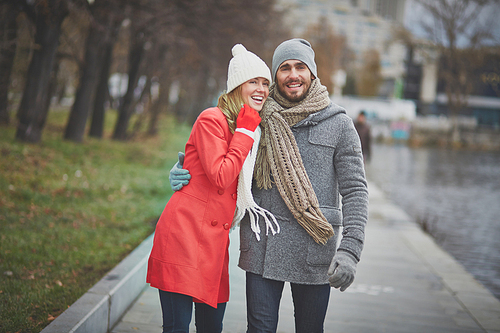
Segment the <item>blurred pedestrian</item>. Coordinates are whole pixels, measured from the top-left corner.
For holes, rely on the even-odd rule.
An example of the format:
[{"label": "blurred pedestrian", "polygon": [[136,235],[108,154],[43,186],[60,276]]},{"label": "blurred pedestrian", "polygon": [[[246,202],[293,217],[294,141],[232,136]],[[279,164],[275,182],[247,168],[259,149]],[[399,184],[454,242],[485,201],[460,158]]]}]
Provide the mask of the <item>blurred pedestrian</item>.
[{"label": "blurred pedestrian", "polygon": [[185,148],[184,168],[188,169],[191,177],[189,185],[174,193],[163,210],[156,227],[153,247],[148,261],[147,282],[159,290],[163,319],[163,332],[188,332],[192,314],[193,302],[195,303],[195,321],[198,332],[221,332],[226,303],[229,298],[228,252],[229,232],[237,204],[236,197],[239,173],[247,162],[250,150],[257,150],[260,133],[258,126],[261,120],[259,114],[268,95],[271,78],[270,71],[265,62],[238,43],[232,49],[233,57],[229,63],[227,83],[227,91],[219,97],[218,106],[204,110],[196,120]]},{"label": "blurred pedestrian", "polygon": [[354,124],[360,138],[363,157],[365,162],[369,162],[371,158],[371,130],[370,126],[367,122],[366,117],[366,113],[363,109],[358,115]]}]

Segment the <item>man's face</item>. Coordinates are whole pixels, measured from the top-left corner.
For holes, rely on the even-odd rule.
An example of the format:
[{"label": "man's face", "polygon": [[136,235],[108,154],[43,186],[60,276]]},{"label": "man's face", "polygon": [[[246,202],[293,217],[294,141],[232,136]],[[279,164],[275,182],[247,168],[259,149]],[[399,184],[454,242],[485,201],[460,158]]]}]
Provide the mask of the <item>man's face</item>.
[{"label": "man's face", "polygon": [[299,102],[303,100],[307,94],[311,85],[313,76],[306,64],[298,60],[287,60],[280,65],[276,73],[276,85],[280,94],[290,101],[295,102]]}]

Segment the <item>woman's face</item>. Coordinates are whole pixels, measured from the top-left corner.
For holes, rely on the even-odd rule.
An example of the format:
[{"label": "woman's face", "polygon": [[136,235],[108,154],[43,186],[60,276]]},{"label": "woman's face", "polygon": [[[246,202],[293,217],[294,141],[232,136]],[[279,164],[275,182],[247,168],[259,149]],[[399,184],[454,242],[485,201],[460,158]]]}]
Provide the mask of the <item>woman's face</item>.
[{"label": "woman's face", "polygon": [[261,77],[257,77],[259,78],[254,78],[247,81],[242,84],[242,91],[241,91],[244,102],[255,110],[260,112],[263,106],[263,105],[269,94],[269,80]]}]

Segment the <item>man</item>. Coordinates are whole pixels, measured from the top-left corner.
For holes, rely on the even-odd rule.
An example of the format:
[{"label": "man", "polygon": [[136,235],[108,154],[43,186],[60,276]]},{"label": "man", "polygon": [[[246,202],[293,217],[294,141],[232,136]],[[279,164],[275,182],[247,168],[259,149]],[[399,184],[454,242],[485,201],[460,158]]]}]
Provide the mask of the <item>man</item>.
[{"label": "man", "polygon": [[371,137],[370,126],[366,120],[366,112],[362,110],[358,115],[355,124],[356,131],[357,131],[360,138],[363,156],[365,162],[369,162],[371,157]]},{"label": "man", "polygon": [[[246,271],[246,285],[248,332],[276,332],[280,300],[285,281],[290,283],[294,303],[296,332],[322,332],[330,294],[330,286],[345,291],[353,281],[364,243],[364,231],[368,214],[368,193],[360,141],[351,119],[346,114],[344,109],[332,103],[327,90],[319,81],[311,43],[301,39],[291,39],[280,44],[274,52],[272,64],[272,75],[275,82],[270,89],[270,94],[261,112],[262,135],[256,161],[252,191],[256,203],[273,214],[280,226],[280,232],[273,235],[261,234],[258,229],[266,229],[261,217],[257,227],[252,226],[248,213],[240,223],[240,250],[239,267]],[[174,167],[170,177],[182,179],[182,171]],[[343,226],[341,241],[337,249],[338,235]],[[171,187],[183,185],[178,180]],[[343,197],[341,207],[339,194]]]}]

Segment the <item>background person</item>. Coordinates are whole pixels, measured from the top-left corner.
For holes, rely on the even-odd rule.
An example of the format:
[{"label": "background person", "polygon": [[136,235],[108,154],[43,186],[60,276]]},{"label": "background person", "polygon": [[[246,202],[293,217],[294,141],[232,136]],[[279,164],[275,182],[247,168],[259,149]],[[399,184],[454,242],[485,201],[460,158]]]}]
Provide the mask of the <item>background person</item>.
[{"label": "background person", "polygon": [[366,120],[366,111],[360,111],[354,124],[357,132],[360,138],[361,146],[364,159],[365,162],[369,162],[371,158],[371,130],[369,125]]},{"label": "background person", "polygon": [[163,332],[189,332],[193,302],[195,302],[195,319],[197,332],[221,332],[224,312],[229,296],[228,254],[229,232],[235,211],[238,175],[254,143],[255,132],[261,120],[258,114],[268,96],[271,77],[269,69],[261,59],[244,48],[240,43],[232,48],[233,57],[228,68],[227,91],[219,97],[218,106],[203,111],[196,120],[185,148],[184,167],[189,170],[191,177],[189,185],[174,193],[168,202],[156,226],[153,246],[148,262],[147,281],[151,286],[159,289],[163,318]]}]

